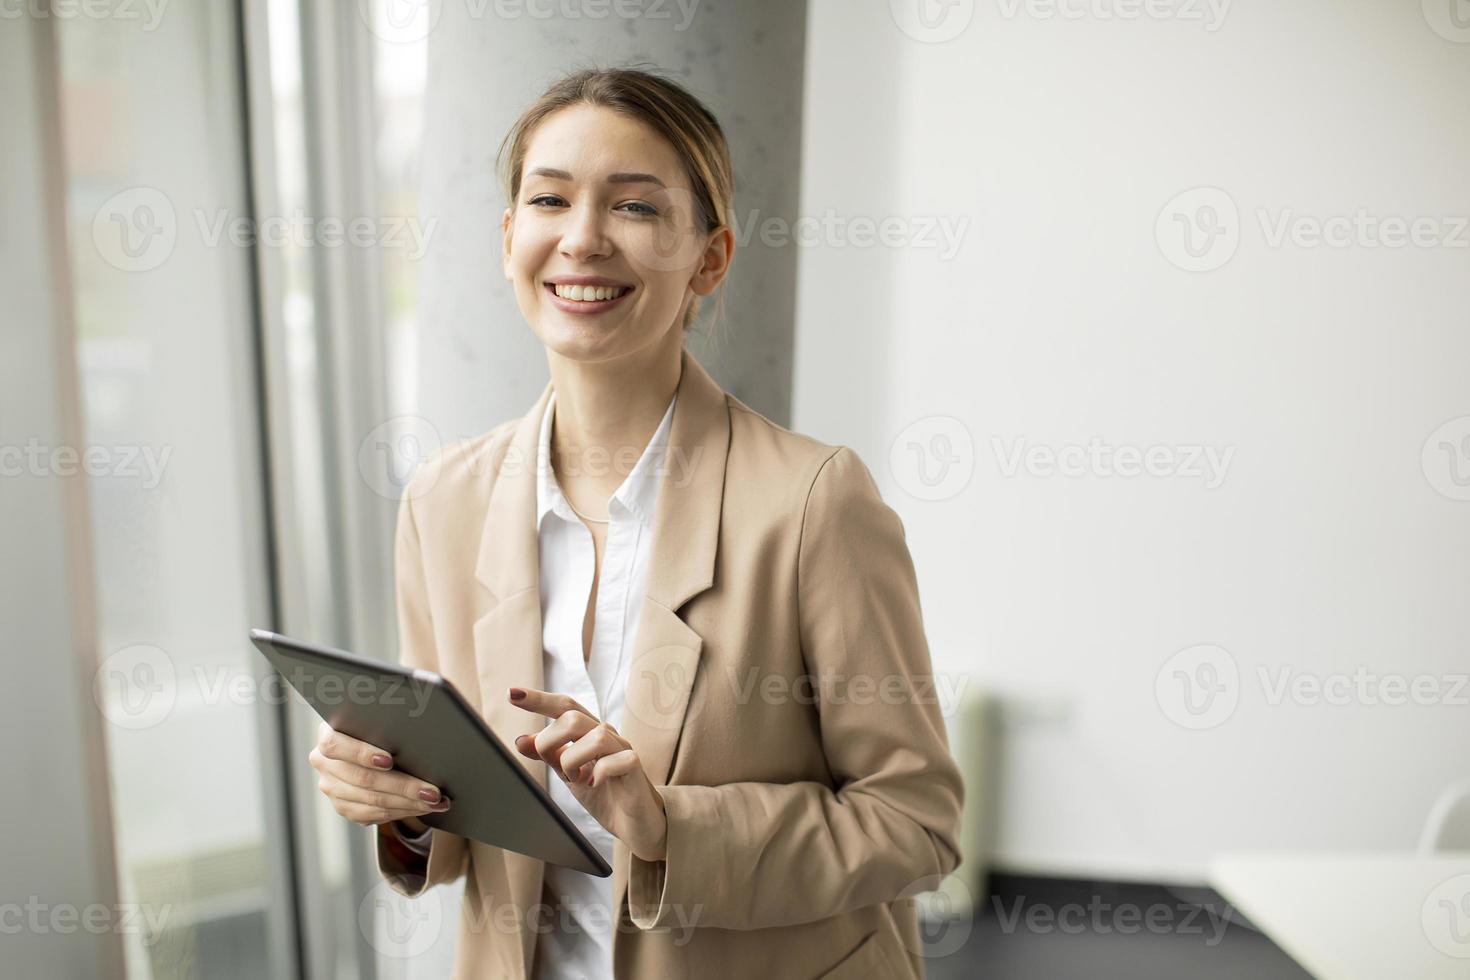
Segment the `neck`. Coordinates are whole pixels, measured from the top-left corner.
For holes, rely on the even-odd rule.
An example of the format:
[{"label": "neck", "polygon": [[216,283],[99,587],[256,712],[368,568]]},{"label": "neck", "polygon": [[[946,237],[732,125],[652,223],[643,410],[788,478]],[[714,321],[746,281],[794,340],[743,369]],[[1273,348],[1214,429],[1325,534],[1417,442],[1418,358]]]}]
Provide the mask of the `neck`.
[{"label": "neck", "polygon": [[568,358],[547,349],[548,363],[555,396],[550,450],[553,468],[562,489],[576,507],[595,517],[605,516],[606,499],[621,485],[659,425],[680,381],[683,331],[676,327],[662,340],[635,353],[608,361],[588,362]]}]

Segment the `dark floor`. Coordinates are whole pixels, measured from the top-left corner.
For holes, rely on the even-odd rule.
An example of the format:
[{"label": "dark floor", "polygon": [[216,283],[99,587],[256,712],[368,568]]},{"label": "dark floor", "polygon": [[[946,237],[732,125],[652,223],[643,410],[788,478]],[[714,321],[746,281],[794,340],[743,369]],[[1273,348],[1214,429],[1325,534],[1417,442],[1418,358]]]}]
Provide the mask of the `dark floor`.
[{"label": "dark floor", "polygon": [[1306,972],[1210,889],[994,875],[987,895],[974,919],[926,924],[926,971],[929,980],[1152,980],[1247,980],[1312,980]]}]

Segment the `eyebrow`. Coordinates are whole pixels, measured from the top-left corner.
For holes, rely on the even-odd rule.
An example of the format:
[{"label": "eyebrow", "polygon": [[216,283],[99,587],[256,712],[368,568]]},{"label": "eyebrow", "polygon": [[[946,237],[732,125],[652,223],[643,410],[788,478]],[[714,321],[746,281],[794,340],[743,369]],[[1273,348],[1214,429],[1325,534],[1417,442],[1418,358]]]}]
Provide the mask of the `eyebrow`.
[{"label": "eyebrow", "polygon": [[[648,173],[630,172],[615,172],[607,176],[606,182],[610,184],[643,183],[650,183],[663,187],[667,186],[656,176]],[[567,171],[555,168],[545,167],[537,167],[527,173],[526,177],[540,176],[562,180],[573,180],[572,175]]]}]

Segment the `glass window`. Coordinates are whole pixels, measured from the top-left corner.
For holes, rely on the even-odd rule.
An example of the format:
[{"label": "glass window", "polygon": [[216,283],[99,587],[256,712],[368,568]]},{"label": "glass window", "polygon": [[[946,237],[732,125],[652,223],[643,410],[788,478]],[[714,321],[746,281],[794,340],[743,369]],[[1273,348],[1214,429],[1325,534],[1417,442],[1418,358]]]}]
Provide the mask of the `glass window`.
[{"label": "glass window", "polygon": [[150,910],[146,930],[126,933],[131,978],[287,976],[295,973],[295,941],[273,717],[247,630],[270,619],[253,355],[251,253],[239,234],[248,222],[234,4],[177,4],[159,16],[72,16],[56,21],[67,168],[67,219],[77,324],[77,348],[90,476],[101,668],[93,691],[105,716],[121,898]]}]

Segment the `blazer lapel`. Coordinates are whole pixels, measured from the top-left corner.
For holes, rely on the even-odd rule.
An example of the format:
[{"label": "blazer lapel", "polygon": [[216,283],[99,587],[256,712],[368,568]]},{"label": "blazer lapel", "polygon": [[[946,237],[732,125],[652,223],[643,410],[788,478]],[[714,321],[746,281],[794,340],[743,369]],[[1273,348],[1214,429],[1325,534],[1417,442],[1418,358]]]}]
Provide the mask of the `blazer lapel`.
[{"label": "blazer lapel", "polygon": [[[627,679],[623,719],[617,730],[634,747],[652,784],[667,785],[675,749],[687,720],[686,711],[702,653],[702,637],[677,614],[684,603],[713,586],[730,434],[730,411],[724,391],[686,350],[656,513],[647,583]],[[631,855],[626,843],[614,840],[613,903],[615,923],[623,919]],[[615,951],[623,930],[617,927],[613,937]]]},{"label": "blazer lapel", "polygon": [[[535,518],[538,427],[553,388],[548,384],[532,409],[516,425],[504,450],[492,456],[491,468],[497,475],[490,495],[477,558],[476,575],[486,591],[478,595],[481,603],[473,629],[476,660],[484,716],[494,732],[508,744],[518,735],[538,731],[545,722],[508,702],[506,687],[513,684],[539,688],[543,682],[542,631],[539,584],[539,546]],[[545,787],[547,774],[545,764],[522,760]]]},{"label": "blazer lapel", "polygon": [[[510,704],[505,690],[511,684],[542,688],[544,676],[539,578],[539,546],[536,525],[536,467],[540,420],[553,389],[549,383],[531,410],[516,425],[505,448],[493,455],[489,469],[495,476],[485,514],[475,573],[481,585],[473,636],[482,714],[495,735],[511,748],[512,755],[545,789],[549,775],[547,764],[526,759],[514,751],[514,739],[521,734],[533,734],[545,725],[545,719]],[[540,860],[502,849],[509,896],[492,895],[485,897],[495,908],[508,901],[515,908],[529,910],[541,901],[544,864]],[[520,938],[523,970],[532,962],[535,933],[525,928]]]},{"label": "blazer lapel", "polygon": [[[730,430],[729,409],[724,391],[686,349],[681,355],[681,373],[666,455],[663,460],[648,576],[628,675],[624,713],[618,732],[634,746],[651,781],[657,786],[667,782],[699,662],[703,639],[678,616],[679,608],[713,584]],[[517,423],[504,450],[492,457],[491,468],[495,473],[475,573],[484,588],[473,632],[482,711],[494,733],[509,745],[518,734],[535,734],[546,721],[510,704],[504,692],[508,682],[538,687],[544,683],[538,537],[535,524],[538,427],[553,389],[549,383],[530,411]],[[541,900],[542,862],[504,850],[512,902],[524,910]],[[614,864],[615,907],[620,907],[626,887],[628,852],[618,840]],[[549,777],[546,764],[517,758],[545,788]],[[532,962],[534,933],[527,929],[522,937],[523,966]]]},{"label": "blazer lapel", "polygon": [[713,585],[730,432],[729,411],[724,392],[686,350],[655,517],[652,550],[638,629],[631,651],[623,719],[618,731],[633,745],[652,783],[666,784],[702,649],[702,638],[676,613],[685,603]]}]

